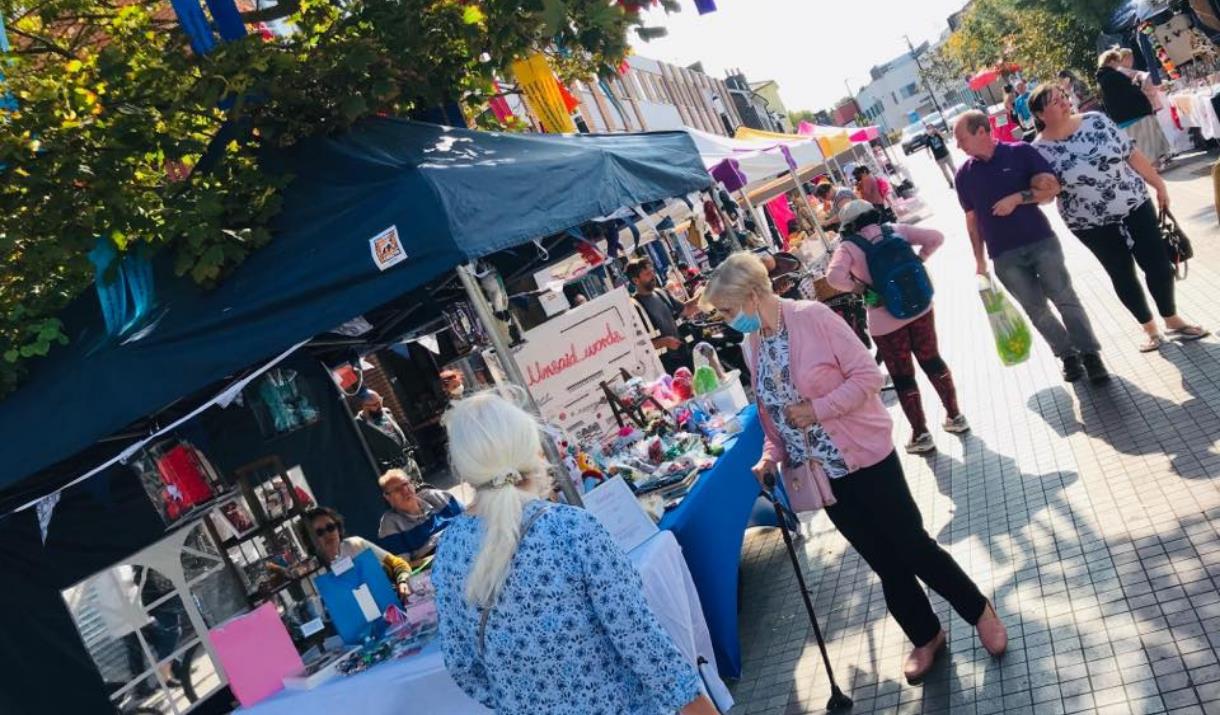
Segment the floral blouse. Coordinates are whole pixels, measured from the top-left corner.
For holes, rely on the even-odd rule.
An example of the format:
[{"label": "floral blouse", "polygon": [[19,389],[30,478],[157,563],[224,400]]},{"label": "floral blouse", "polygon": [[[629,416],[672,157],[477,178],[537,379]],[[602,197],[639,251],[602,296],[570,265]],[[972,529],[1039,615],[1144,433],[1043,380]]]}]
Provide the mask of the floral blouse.
[{"label": "floral blouse", "polygon": [[[782,436],[788,461],[794,464],[802,464],[810,460],[820,463],[828,478],[834,479],[846,476],[850,473],[845,460],[821,424],[816,423],[809,427],[806,435],[802,435],[800,429],[790,424],[784,413],[785,407],[802,400],[790,376],[790,346],[786,327],[782,326],[775,335],[761,338],[759,345],[757,390],[761,403]],[[810,452],[806,452],[806,436]]]},{"label": "floral blouse", "polygon": [[1120,222],[1150,198],[1147,186],[1128,161],[1134,147],[1133,140],[1108,117],[1098,112],[1090,112],[1083,115],[1081,126],[1068,138],[1061,140],[1049,140],[1039,137],[1033,144],[1055,169],[1062,186],[1057,207],[1070,230],[1084,230]]},{"label": "floral blouse", "polygon": [[471,697],[499,713],[547,715],[668,715],[676,712],[701,694],[701,679],[694,666],[687,662],[645,602],[641,578],[628,558],[594,516],[581,509],[538,501],[525,505],[526,522],[537,509],[548,509],[529,528],[512,560],[508,576],[486,623],[484,646],[480,656],[479,633],[481,610],[464,599],[465,580],[483,537],[483,523],[477,516],[464,515],[452,521],[441,537],[431,577],[437,593],[440,635],[446,666],[456,682]]}]

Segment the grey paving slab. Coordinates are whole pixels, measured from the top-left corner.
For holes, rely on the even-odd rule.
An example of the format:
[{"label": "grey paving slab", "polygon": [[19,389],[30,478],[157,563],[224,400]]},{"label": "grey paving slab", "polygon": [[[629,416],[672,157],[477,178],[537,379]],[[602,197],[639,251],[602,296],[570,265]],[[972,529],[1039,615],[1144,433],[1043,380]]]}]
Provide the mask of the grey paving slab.
[{"label": "grey paving slab", "polygon": [[[928,159],[913,156],[908,162],[933,213],[924,223],[946,232],[946,246],[928,263],[937,287],[936,308],[942,354],[954,372],[960,403],[975,429],[963,438],[937,433],[938,452],[924,457],[903,456],[903,466],[927,528],[989,595],[1010,628],[1010,651],[1000,662],[989,658],[967,625],[934,593],[931,598],[949,637],[948,651],[921,686],[908,686],[900,675],[909,644],[887,612],[878,580],[822,514],[805,520],[801,559],[839,681],[856,700],[855,713],[1220,713],[1220,401],[1220,340],[1213,338],[1147,355],[1137,353],[1138,328],[1116,299],[1096,260],[1055,219],[1078,292],[1092,319],[1115,379],[1106,388],[1063,384],[1054,358],[1039,340],[1028,363],[1005,369],[995,357],[977,295],[962,215]],[[821,713],[830,691],[778,530],[752,529],[743,545],[741,627],[744,673],[734,689],[737,713]],[[1189,278],[1177,286],[1180,313],[1211,328],[1220,327],[1220,228],[1216,224],[1208,156],[1181,163],[1166,175],[1176,212],[1197,247]],[[919,377],[931,424],[943,417],[934,391]],[[910,436],[896,402],[888,398],[899,445]]]}]

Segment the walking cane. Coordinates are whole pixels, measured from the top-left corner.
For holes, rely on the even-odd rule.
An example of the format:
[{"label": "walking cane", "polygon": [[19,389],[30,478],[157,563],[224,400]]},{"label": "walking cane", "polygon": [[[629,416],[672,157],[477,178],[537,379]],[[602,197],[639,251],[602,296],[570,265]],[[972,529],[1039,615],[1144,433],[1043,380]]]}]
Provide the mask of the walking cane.
[{"label": "walking cane", "polygon": [[774,494],[775,484],[775,475],[769,473],[764,476],[765,487],[761,494],[772,504],[801,591],[810,622],[814,631],[831,686],[831,694],[825,709],[830,712],[852,708],[853,702],[837,685],[822,633],[817,620],[808,588],[805,582],[792,537],[787,526],[786,516],[792,513],[784,507]]}]

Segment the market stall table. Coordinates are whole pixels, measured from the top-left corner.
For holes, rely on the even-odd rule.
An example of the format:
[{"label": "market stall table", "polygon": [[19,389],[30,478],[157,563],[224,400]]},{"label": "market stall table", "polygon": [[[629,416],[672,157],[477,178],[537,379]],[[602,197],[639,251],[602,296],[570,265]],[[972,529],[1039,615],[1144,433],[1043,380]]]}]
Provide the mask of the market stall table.
[{"label": "market stall table", "polygon": [[[236,711],[245,715],[329,715],[333,713],[358,713],[362,715],[483,715],[492,712],[467,696],[451,677],[445,667],[439,640],[434,640],[417,655],[373,667],[358,675],[338,678],[309,691],[284,691],[252,707]],[[673,533],[662,531],[630,552],[629,556],[640,572],[644,585],[644,595],[662,625],[692,664],[701,656],[711,663],[712,643],[690,572],[685,567],[682,550]],[[725,690],[713,668],[702,668],[711,690]]]},{"label": "market stall table", "polygon": [[[743,429],[729,444],[712,469],[700,477],[680,504],[665,514],[659,524],[660,528],[672,531],[681,547],[698,591],[721,677],[740,677],[741,657],[738,633],[738,569],[745,529],[749,526],[760,495],[760,486],[750,470],[761,456],[763,434],[755,406],[750,405],[738,414]],[[755,523],[775,524],[773,514],[769,521],[760,518]]]}]

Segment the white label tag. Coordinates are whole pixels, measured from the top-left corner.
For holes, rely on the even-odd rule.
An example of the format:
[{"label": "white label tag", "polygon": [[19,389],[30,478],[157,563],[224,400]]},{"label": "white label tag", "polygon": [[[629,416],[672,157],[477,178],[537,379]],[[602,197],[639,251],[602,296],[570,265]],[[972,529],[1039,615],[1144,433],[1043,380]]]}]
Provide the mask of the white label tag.
[{"label": "white label tag", "polygon": [[353,594],[363,614],[368,622],[374,621],[382,615],[366,583],[358,588],[353,590]]},{"label": "white label tag", "polygon": [[383,271],[407,259],[407,254],[401,242],[396,226],[391,226],[370,240],[370,248],[374,262],[379,270]]},{"label": "white label tag", "polygon": [[323,621],[320,617],[301,624],[300,629],[303,637],[309,637],[323,630],[325,626]]},{"label": "white label tag", "polygon": [[334,575],[340,575],[352,569],[353,567],[353,560],[349,557],[342,557],[332,562],[331,566],[331,570]]}]

